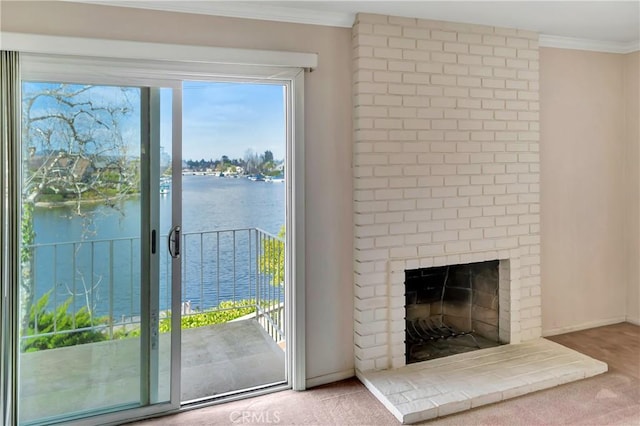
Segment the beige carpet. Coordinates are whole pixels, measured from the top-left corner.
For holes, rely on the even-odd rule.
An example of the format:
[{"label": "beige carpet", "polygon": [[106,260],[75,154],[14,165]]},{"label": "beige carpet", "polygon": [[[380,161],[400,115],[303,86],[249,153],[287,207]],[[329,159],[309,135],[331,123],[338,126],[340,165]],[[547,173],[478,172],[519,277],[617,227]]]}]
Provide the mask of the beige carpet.
[{"label": "beige carpet", "polygon": [[[615,325],[557,336],[550,339],[609,364],[609,372],[590,379],[580,381],[506,401],[423,423],[430,425],[623,425],[640,426],[640,327],[625,323]],[[355,378],[301,392],[287,391],[210,407],[137,423],[137,425],[164,425],[293,424],[336,425],[393,425],[399,423]]]}]

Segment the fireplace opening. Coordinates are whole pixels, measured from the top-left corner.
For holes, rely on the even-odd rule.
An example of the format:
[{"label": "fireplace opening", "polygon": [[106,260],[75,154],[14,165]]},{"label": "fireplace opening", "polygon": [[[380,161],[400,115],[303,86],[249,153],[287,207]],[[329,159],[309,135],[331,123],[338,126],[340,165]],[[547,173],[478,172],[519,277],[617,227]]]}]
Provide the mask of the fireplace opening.
[{"label": "fireplace opening", "polygon": [[413,363],[499,345],[499,260],[466,264],[405,270],[405,327],[406,364]]}]

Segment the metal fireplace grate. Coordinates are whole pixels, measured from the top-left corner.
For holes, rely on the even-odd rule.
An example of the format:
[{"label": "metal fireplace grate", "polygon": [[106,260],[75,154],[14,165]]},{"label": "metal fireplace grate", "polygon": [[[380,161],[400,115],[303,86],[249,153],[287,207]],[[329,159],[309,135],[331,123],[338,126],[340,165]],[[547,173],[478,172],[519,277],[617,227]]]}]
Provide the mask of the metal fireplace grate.
[{"label": "metal fireplace grate", "polygon": [[408,358],[412,360],[419,357],[414,353],[422,350],[424,346],[429,345],[438,341],[443,341],[462,337],[466,337],[472,339],[468,342],[476,349],[480,349],[482,347],[478,342],[475,336],[473,335],[474,331],[461,331],[456,329],[441,322],[437,323],[429,318],[421,318],[415,320],[406,322],[406,342],[409,349]]},{"label": "metal fireplace grate", "polygon": [[417,344],[430,342],[442,339],[449,339],[469,335],[475,342],[475,337],[471,334],[475,331],[460,331],[441,322],[440,324],[436,324],[429,318],[421,318],[411,321],[407,321],[407,339],[412,344]]}]

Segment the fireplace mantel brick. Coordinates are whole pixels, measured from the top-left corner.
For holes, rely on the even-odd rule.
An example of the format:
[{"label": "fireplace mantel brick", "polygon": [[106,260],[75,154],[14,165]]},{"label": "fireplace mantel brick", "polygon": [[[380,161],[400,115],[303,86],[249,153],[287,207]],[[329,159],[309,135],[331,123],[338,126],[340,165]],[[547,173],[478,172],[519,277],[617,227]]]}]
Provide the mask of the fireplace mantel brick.
[{"label": "fireplace mantel brick", "polygon": [[359,14],[353,28],[354,176],[355,342],[356,368],[361,371],[399,367],[405,362],[398,352],[404,345],[397,329],[404,326],[403,291],[404,269],[496,259],[509,266],[506,288],[501,290],[508,303],[501,308],[509,323],[504,327],[511,342],[538,338],[541,332],[540,292],[538,34],[521,30],[377,15]]}]

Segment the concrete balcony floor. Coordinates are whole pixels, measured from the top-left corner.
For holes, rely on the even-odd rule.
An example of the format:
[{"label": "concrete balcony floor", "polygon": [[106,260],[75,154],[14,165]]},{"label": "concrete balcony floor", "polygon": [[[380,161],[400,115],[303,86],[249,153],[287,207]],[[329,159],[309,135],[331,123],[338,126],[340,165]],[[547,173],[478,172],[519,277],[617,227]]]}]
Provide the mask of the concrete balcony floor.
[{"label": "concrete balcony floor", "polygon": [[[138,406],[140,399],[140,342],[138,338],[129,338],[21,354],[20,363],[20,421],[25,422],[65,414],[90,410],[130,406]],[[253,318],[182,331],[181,398],[183,402],[218,395],[229,392],[285,381],[285,353]],[[158,400],[166,402],[169,398],[170,334],[162,334],[160,340]]]}]

